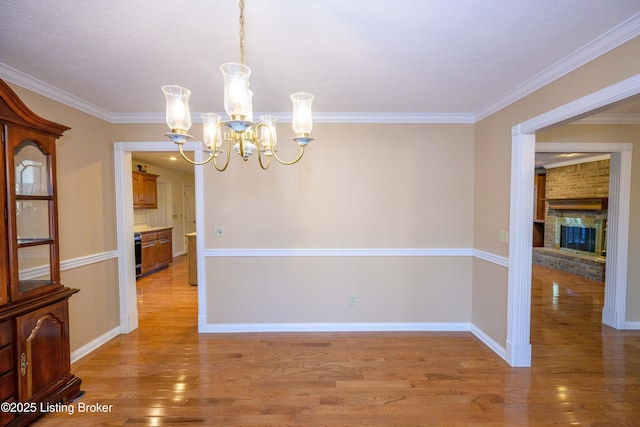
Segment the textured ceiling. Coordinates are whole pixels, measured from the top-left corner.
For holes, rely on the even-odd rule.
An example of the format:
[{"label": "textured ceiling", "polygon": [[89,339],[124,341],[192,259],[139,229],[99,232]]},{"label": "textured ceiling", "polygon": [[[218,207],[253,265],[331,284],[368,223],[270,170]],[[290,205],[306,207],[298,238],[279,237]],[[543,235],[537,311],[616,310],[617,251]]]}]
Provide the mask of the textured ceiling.
[{"label": "textured ceiling", "polygon": [[[570,70],[570,66],[561,62],[567,57],[580,57],[586,45],[594,53],[601,44],[615,44],[612,35],[638,33],[640,0],[392,0],[246,0],[246,62],[253,70],[251,82],[255,112],[286,112],[291,110],[288,94],[300,90],[315,94],[314,112],[333,114],[464,114],[475,117],[529,84],[539,80],[552,69]],[[62,93],[81,104],[92,106],[106,117],[164,113],[164,98],[159,87],[165,84],[179,84],[192,89],[191,112],[222,111],[222,79],[217,67],[224,62],[239,62],[238,3],[232,0],[140,0],[124,1],[102,0],[3,0],[0,18],[0,77],[19,84],[27,80]]]}]

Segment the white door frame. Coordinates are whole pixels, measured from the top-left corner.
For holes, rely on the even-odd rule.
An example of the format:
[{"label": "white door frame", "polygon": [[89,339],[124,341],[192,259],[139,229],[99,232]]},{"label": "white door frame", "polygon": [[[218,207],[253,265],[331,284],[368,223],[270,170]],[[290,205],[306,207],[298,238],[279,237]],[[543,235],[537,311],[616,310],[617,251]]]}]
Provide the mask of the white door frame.
[{"label": "white door frame", "polygon": [[[570,122],[591,114],[595,110],[640,93],[640,73],[629,78],[514,126],[512,132],[511,188],[510,199],[510,229],[506,361],[512,366],[531,367],[530,325],[532,241],[531,226],[533,221],[534,177],[536,144],[535,133],[551,126]],[[607,148],[590,146],[600,152],[611,152],[611,168],[618,171],[618,176],[612,173],[613,183],[610,182],[610,197],[620,196],[610,204],[609,218],[616,231],[610,230],[608,238],[608,263],[605,281],[611,285],[605,296],[605,306],[603,310],[603,322],[618,329],[625,329],[625,313],[631,166],[631,144],[604,144]],[[570,144],[564,144],[564,151],[570,150]],[[583,152],[586,145],[580,145]]]},{"label": "white door frame", "polygon": [[[134,229],[133,211],[132,176],[131,170],[132,152],[178,152],[177,146],[172,142],[114,142],[114,172],[115,178],[117,251],[120,313],[120,334],[127,334],[138,328],[138,317],[136,297],[135,260],[133,235]],[[195,168],[194,175],[196,196],[196,232],[202,237],[202,230],[197,229],[203,225],[203,218],[197,207],[202,202],[203,186],[203,176],[201,168]],[[198,286],[198,316],[200,320],[206,312],[205,301],[206,286]],[[199,161],[202,157],[201,143],[197,142],[190,142],[183,146],[184,151],[193,152],[195,159]],[[198,251],[197,263],[199,272],[203,270],[204,257],[203,239],[197,239]]]}]

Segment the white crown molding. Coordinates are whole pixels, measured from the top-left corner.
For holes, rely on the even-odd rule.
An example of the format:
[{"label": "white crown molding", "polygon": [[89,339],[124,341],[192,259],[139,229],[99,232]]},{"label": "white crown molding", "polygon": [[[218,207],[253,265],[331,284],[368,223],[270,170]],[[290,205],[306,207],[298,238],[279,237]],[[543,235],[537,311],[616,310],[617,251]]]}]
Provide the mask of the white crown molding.
[{"label": "white crown molding", "polygon": [[0,62],[0,77],[4,80],[15,84],[41,95],[106,121],[111,122],[113,114],[99,107],[84,100],[59,89],[49,84],[8,66]]},{"label": "white crown molding", "polygon": [[572,125],[640,125],[640,114],[596,114],[572,123]]},{"label": "white crown molding", "polygon": [[[586,152],[599,153],[633,151],[633,143],[627,143],[577,142],[537,142],[535,145],[535,152],[563,153],[564,152],[577,152],[588,153]],[[638,82],[640,85],[640,80]]]},{"label": "white crown molding", "polygon": [[528,81],[521,84],[503,96],[475,112],[474,116],[476,123],[554,81],[628,41],[640,35],[640,12],[612,29],[541,72]]},{"label": "white crown molding", "polygon": [[[473,113],[344,113],[314,113],[314,123],[367,123],[371,124],[382,123],[392,124],[396,123],[413,124],[473,124],[475,120]],[[289,112],[289,122],[291,115]]]},{"label": "white crown molding", "polygon": [[[375,123],[392,124],[474,124],[474,115],[470,113],[448,114],[413,113],[332,113],[314,112],[313,117],[314,123],[344,123],[349,124],[358,123],[377,124]],[[141,113],[137,114],[111,114],[111,122],[119,124],[165,123],[165,115],[162,113]],[[292,112],[266,112],[261,113],[254,113],[254,118],[264,114],[269,114],[278,117],[278,123],[291,123],[292,119]],[[202,123],[200,113],[192,113],[192,123]],[[224,116],[224,113],[217,113],[220,114]]]},{"label": "white crown molding", "polygon": [[573,121],[580,117],[588,114],[593,111],[608,105],[638,94],[638,88],[640,84],[640,73],[602,89],[579,98],[569,103],[556,108],[512,127],[512,136],[523,134],[530,134],[544,129],[550,126]]},{"label": "white crown molding", "polygon": [[[111,123],[116,124],[148,124],[165,123],[165,115],[161,113],[133,113],[129,114],[119,113],[115,113],[111,115]],[[201,123],[202,121],[200,115],[192,114],[192,123]]]}]

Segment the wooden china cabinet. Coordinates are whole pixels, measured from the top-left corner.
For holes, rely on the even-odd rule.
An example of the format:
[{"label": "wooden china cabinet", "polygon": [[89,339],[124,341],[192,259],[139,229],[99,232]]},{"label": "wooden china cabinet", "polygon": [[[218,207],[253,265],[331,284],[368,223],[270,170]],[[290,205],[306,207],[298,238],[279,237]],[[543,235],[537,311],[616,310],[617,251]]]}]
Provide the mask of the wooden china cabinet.
[{"label": "wooden china cabinet", "polygon": [[0,79],[0,126],[2,146],[0,153],[0,202],[5,217],[0,230],[0,391],[2,406],[0,413],[0,425],[18,426],[27,424],[40,415],[40,410],[50,404],[71,402],[84,394],[80,390],[81,380],[70,372],[69,318],[68,299],[77,291],[63,286],[60,281],[59,242],[57,220],[55,142],[68,127],[45,120],[28,109],[8,85]]}]

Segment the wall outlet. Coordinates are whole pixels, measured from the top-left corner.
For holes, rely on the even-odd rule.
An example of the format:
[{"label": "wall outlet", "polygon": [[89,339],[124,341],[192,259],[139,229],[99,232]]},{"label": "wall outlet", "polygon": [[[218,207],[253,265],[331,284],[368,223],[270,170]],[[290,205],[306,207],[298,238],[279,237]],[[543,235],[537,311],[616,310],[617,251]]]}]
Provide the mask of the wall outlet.
[{"label": "wall outlet", "polygon": [[502,243],[508,243],[509,239],[509,235],[508,231],[502,230],[500,230],[499,233],[499,241]]},{"label": "wall outlet", "polygon": [[349,296],[349,305],[355,305],[356,303],[356,296],[352,294],[350,295]]},{"label": "wall outlet", "polygon": [[214,226],[214,236],[216,236],[220,237],[224,235],[224,227],[222,226]]}]

